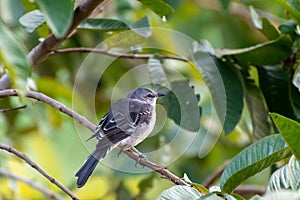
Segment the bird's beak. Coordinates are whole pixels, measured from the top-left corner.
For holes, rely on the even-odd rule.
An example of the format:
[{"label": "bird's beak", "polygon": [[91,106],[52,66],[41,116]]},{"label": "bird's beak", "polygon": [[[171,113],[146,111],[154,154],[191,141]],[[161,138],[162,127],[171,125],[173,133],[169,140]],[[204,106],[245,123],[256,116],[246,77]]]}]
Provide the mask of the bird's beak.
[{"label": "bird's beak", "polygon": [[162,93],[157,93],[157,96],[160,97],[161,97],[166,95]]}]

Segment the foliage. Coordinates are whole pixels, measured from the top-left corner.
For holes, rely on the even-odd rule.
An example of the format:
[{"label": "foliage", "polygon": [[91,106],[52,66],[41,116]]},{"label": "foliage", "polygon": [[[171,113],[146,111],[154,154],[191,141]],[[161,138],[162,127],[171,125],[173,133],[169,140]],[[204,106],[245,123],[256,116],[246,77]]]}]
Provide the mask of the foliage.
[{"label": "foliage", "polygon": [[[106,1],[73,30],[72,24],[77,15],[76,7],[82,2],[67,0],[58,1],[40,0],[33,1],[21,0],[6,0],[0,2],[0,83],[8,74],[12,87],[19,90],[21,98],[11,97],[0,98],[0,142],[17,148],[37,163],[41,167],[82,199],[237,199],[278,199],[282,198],[299,199],[299,168],[300,72],[299,68],[300,36],[300,21],[299,0],[250,1],[236,0],[193,1],[139,0]],[[174,186],[167,180],[159,178],[156,173],[147,174],[147,169],[135,167],[130,159],[123,155],[118,159],[113,151],[97,169],[86,186],[80,189],[75,188],[74,174],[89,153],[84,149],[93,150],[96,141],[84,142],[90,135],[89,131],[48,105],[24,97],[26,90],[34,88],[73,109],[95,123],[102,117],[113,100],[123,97],[132,89],[142,85],[151,87],[167,95],[158,102],[156,127],[150,137],[136,148],[145,153],[151,161],[164,165],[179,176],[186,173],[194,182],[184,179],[190,186]],[[45,194],[22,182],[3,175],[1,171],[5,170],[44,186],[56,194],[65,195],[25,164],[11,155],[1,152],[0,159],[0,195],[6,199],[24,199],[43,198]],[[47,43],[42,43],[51,34],[63,43],[45,52],[47,58],[34,67],[34,49],[40,44],[47,49]],[[259,185],[264,191],[255,195],[241,192],[244,184]],[[225,169],[218,170],[227,159],[231,160]],[[212,176],[216,178],[209,182],[205,180]],[[21,109],[12,109],[24,105]]]}]

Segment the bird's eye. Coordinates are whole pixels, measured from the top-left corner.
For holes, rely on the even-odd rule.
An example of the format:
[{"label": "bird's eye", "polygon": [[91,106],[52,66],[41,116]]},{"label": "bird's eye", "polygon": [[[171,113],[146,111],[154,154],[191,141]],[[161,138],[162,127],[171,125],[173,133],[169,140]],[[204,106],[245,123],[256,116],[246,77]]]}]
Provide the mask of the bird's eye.
[{"label": "bird's eye", "polygon": [[155,96],[154,95],[150,93],[149,92],[146,96],[147,98],[151,98]]}]

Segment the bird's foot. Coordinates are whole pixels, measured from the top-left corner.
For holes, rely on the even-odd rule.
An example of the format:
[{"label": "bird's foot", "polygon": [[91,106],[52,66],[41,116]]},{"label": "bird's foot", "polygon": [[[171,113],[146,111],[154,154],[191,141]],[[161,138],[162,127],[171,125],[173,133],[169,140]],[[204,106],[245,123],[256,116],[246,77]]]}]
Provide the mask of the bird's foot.
[{"label": "bird's foot", "polygon": [[138,155],[139,153],[138,158],[136,162],[135,167],[139,166],[137,165],[140,164],[144,169],[144,164],[143,166],[142,161],[148,160],[147,159],[146,155],[143,154],[139,152]]}]

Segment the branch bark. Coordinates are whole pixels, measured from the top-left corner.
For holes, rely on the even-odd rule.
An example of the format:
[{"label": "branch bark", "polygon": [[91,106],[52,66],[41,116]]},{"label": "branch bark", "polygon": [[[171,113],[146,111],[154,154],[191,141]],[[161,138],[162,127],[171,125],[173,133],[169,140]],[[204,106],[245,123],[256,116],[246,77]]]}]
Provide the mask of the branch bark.
[{"label": "branch bark", "polygon": [[[26,95],[27,97],[32,98],[45,103],[48,104],[54,108],[58,109],[61,112],[66,114],[92,131],[96,130],[95,129],[95,126],[85,118],[77,113],[71,109],[67,108],[66,106],[54,99],[44,94],[38,92],[32,91],[28,91]],[[9,96],[18,96],[18,94],[17,90],[13,89],[9,89],[5,90],[1,90],[0,93],[0,98],[6,97]]]},{"label": "branch bark", "polygon": [[43,170],[34,162],[28,157],[24,154],[9,146],[2,144],[0,144],[0,149],[4,150],[15,155],[26,162],[27,163],[33,168],[36,170],[45,177],[52,183],[54,184],[69,196],[73,199],[75,200],[79,200],[80,199],[67,188],[63,185],[57,181],[52,177],[49,175]]},{"label": "branch bark", "polygon": [[[92,131],[94,131],[96,127],[95,125],[94,125],[85,118],[77,113],[71,109],[67,108],[66,106],[59,102],[41,93],[32,91],[28,91],[27,95],[26,96],[43,102],[47,104],[68,115],[84,126]],[[165,168],[154,163],[145,158],[146,159],[140,159],[139,154],[130,149],[124,152],[126,153],[126,154],[137,162],[143,166],[145,166],[159,173],[165,177],[166,177],[175,184],[178,185],[184,185],[188,186],[190,184],[188,184],[180,178]],[[4,90],[0,91],[0,98],[1,98],[9,96],[16,96],[18,95],[17,90],[13,89],[7,89],[9,90]]]}]

